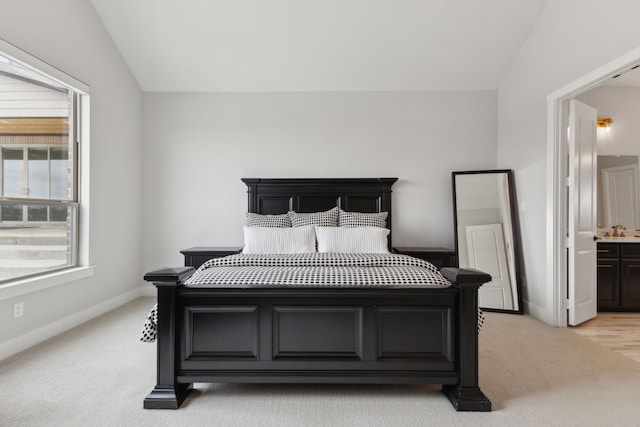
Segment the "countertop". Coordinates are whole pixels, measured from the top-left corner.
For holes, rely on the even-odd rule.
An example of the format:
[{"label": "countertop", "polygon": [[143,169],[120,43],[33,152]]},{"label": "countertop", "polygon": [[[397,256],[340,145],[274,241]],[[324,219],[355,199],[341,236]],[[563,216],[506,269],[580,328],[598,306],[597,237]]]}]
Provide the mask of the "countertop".
[{"label": "countertop", "polygon": [[631,236],[619,237],[604,237],[600,236],[600,240],[597,241],[600,243],[640,243],[640,237]]}]

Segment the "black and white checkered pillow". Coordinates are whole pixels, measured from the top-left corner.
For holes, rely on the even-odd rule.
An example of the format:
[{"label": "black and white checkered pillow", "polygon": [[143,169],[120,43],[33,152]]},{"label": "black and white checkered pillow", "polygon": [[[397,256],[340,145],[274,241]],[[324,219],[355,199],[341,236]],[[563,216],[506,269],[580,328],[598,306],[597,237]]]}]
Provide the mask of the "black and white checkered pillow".
[{"label": "black and white checkered pillow", "polygon": [[301,213],[293,211],[289,211],[287,215],[289,216],[293,227],[297,227],[310,225],[327,226],[337,226],[338,221],[339,209],[336,207],[327,211],[310,213]]},{"label": "black and white checkered pillow", "polygon": [[340,209],[338,219],[338,227],[359,227],[368,226],[386,228],[386,220],[388,216],[388,212],[369,213],[355,212],[347,212]]},{"label": "black and white checkered pillow", "polygon": [[290,218],[287,214],[271,215],[265,215],[254,213],[246,213],[247,222],[246,226],[253,227],[290,227],[292,226]]}]

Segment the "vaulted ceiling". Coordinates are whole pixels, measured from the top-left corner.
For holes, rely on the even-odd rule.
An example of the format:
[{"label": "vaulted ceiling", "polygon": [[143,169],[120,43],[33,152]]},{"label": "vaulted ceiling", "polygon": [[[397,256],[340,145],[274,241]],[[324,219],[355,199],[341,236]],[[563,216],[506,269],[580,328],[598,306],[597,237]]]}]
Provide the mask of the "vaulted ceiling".
[{"label": "vaulted ceiling", "polygon": [[544,7],[547,0],[90,0],[141,87],[146,92],[261,92],[284,91],[423,91],[446,90],[493,90],[497,89]]}]

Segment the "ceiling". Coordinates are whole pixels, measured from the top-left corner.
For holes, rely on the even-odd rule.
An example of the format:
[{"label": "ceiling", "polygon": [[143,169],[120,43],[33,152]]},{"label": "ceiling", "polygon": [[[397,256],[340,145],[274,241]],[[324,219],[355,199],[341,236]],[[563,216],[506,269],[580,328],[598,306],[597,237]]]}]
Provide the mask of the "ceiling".
[{"label": "ceiling", "polygon": [[544,7],[547,0],[172,0],[90,0],[141,87],[145,92],[250,92],[315,91],[423,91],[446,90],[493,90],[497,89]]},{"label": "ceiling", "polygon": [[603,86],[640,86],[640,67],[636,68],[632,68],[621,73],[609,79],[602,83]]}]

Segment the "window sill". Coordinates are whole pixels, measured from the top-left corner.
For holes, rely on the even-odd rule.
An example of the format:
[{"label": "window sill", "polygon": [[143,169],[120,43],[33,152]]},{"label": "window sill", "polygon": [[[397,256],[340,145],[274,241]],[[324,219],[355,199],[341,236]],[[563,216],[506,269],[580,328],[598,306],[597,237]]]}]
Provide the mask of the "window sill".
[{"label": "window sill", "polygon": [[9,283],[0,286],[0,301],[11,298],[45,289],[67,283],[84,278],[92,276],[94,273],[95,266],[77,267],[55,272],[40,276],[19,280]]}]

